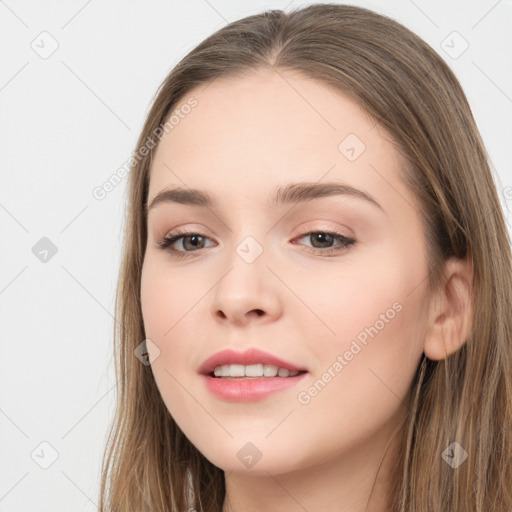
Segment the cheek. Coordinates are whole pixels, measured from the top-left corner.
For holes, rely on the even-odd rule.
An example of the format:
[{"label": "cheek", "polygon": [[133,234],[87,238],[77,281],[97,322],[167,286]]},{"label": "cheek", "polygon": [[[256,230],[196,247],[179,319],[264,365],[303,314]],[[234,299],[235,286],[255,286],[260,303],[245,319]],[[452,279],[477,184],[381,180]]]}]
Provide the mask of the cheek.
[{"label": "cheek", "polygon": [[[182,273],[169,271],[165,264],[149,256],[144,262],[141,277],[141,305],[145,334],[159,349],[158,357],[152,359],[151,369],[166,407],[175,420],[192,418],[198,414],[193,408],[193,404],[183,387],[188,388],[188,381],[193,364],[190,358],[195,338],[190,326],[195,324],[194,317],[197,313],[197,304],[200,297],[206,293],[208,287],[199,285],[196,280],[186,279]],[[181,427],[189,430],[190,426],[183,425],[178,421]]]},{"label": "cheek", "polygon": [[[291,274],[285,274],[286,282],[293,282],[293,291],[300,301],[290,300],[286,307],[296,303],[297,309],[293,311],[295,321],[303,324],[301,332],[308,332],[310,337],[315,327],[316,337],[327,341],[326,345],[342,350],[350,345],[350,341],[358,336],[363,341],[368,328],[375,326],[379,333],[395,331],[393,338],[397,343],[401,337],[397,335],[408,325],[403,320],[405,316],[416,316],[419,311],[415,303],[417,295],[409,293],[415,288],[412,283],[421,281],[423,275],[421,267],[414,268],[398,251],[385,249],[368,255],[349,258],[337,265],[325,265],[323,269],[301,274],[300,278]],[[314,352],[321,351],[321,346],[310,346]],[[309,311],[304,310],[304,304]],[[411,322],[416,321],[411,317]]]},{"label": "cheek", "polygon": [[141,306],[145,330],[147,337],[151,338],[151,335],[164,342],[163,350],[176,333],[182,323],[187,323],[187,318],[194,313],[195,306],[208,291],[208,284],[188,273],[177,271],[170,272],[168,267],[158,259],[149,257],[145,261],[142,269],[141,280]]},{"label": "cheek", "polygon": [[[363,401],[367,399],[370,407],[373,398],[388,395],[393,402],[405,397],[422,352],[426,325],[424,304],[425,290],[425,269],[421,258],[410,259],[407,252],[394,248],[372,258],[366,262],[359,261],[320,279],[316,276],[316,292],[308,296],[311,309],[319,312],[319,316],[332,333],[326,332],[318,344],[311,343],[311,351],[315,358],[315,379],[320,378],[319,389],[325,383],[335,394],[324,393],[324,407],[337,396],[350,402],[354,396]],[[312,333],[312,329],[303,324],[303,332]]]},{"label": "cheek", "polygon": [[331,327],[337,332],[331,343],[313,347],[317,356],[313,374],[297,390],[296,403],[300,404],[289,431],[283,430],[283,439],[292,434],[293,428],[303,428],[313,432],[322,432],[323,440],[317,442],[326,453],[335,445],[342,449],[379,434],[380,430],[388,435],[385,425],[394,423],[405,412],[405,402],[422,350],[421,318],[422,312],[417,295],[409,294],[410,288],[399,271],[395,273],[388,266],[388,272],[377,281],[361,276],[356,285],[347,280],[345,291],[337,293],[337,301],[330,311]]}]

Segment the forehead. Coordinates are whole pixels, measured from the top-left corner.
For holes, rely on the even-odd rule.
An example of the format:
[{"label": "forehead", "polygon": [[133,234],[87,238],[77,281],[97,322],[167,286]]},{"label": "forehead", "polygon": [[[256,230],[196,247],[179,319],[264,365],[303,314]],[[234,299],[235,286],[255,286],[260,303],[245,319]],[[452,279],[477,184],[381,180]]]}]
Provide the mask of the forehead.
[{"label": "forehead", "polygon": [[348,182],[352,185],[372,190],[371,195],[377,195],[385,189],[387,179],[407,194],[399,178],[399,169],[406,163],[388,134],[355,102],[346,94],[295,72],[264,70],[241,76],[216,79],[211,83],[197,87],[184,96],[174,109],[178,109],[193,97],[198,104],[175,119],[180,119],[162,138],[155,153],[151,170],[149,199],[165,188],[173,186],[209,189],[221,193],[224,198],[251,198],[257,195],[268,196],[269,190],[290,182],[329,180]]}]

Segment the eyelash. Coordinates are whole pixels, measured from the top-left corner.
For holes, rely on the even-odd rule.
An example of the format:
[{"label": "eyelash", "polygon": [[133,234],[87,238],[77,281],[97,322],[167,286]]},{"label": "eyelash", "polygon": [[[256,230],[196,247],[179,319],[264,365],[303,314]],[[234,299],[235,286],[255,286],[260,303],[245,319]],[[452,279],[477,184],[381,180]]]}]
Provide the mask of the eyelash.
[{"label": "eyelash", "polygon": [[[199,252],[197,251],[181,251],[171,247],[175,242],[187,236],[198,235],[205,239],[209,238],[195,231],[183,230],[178,229],[174,232],[164,237],[154,244],[159,248],[171,254],[171,256],[178,258],[183,258],[190,257],[192,252]],[[328,248],[324,250],[320,249],[315,249],[311,252],[314,254],[327,255],[334,255],[343,251],[349,248],[355,244],[356,240],[345,236],[340,233],[328,231],[308,231],[299,236],[299,239],[312,234],[327,234],[333,236],[335,240],[339,240],[340,244],[337,248]]]}]

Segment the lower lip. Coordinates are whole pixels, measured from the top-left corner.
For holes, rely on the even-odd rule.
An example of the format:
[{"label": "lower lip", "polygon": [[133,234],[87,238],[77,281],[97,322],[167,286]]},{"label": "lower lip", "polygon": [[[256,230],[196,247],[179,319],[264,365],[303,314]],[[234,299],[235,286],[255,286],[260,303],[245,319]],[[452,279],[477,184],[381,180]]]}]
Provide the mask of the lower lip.
[{"label": "lower lip", "polygon": [[209,391],[217,397],[230,402],[251,402],[261,400],[272,394],[295,386],[307,373],[307,372],[291,377],[270,377],[239,379],[225,379],[213,377],[206,375],[202,376]]}]

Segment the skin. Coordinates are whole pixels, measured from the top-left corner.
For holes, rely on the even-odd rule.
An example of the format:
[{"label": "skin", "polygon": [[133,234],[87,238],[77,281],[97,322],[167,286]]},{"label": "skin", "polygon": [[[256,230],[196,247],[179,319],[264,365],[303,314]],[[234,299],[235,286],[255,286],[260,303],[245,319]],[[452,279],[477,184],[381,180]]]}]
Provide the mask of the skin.
[{"label": "skin", "polygon": [[[454,260],[447,265],[447,275],[453,293],[427,296],[427,250],[417,202],[400,178],[399,169],[407,164],[389,135],[345,94],[290,71],[261,70],[248,76],[216,80],[191,92],[199,104],[160,140],[151,169],[148,203],[162,190],[175,186],[205,189],[220,202],[214,209],[165,202],[148,211],[148,238],[141,280],[141,303],[146,335],[160,350],[151,368],[167,409],[190,440],[212,463],[225,470],[227,495],[222,511],[321,511],[383,512],[399,429],[407,413],[405,400],[423,351],[438,360],[457,349],[463,341],[467,322],[456,305],[469,300],[468,267]],[[210,394],[197,372],[202,362],[216,352],[230,347],[241,352],[250,346],[259,348],[309,370],[299,385],[253,403],[229,403]],[[277,187],[294,182],[327,182],[346,183],[373,196],[383,210],[360,198],[343,195],[319,198],[295,205],[268,206],[268,202]],[[402,307],[362,349],[306,404],[298,402],[298,393],[311,387],[349,349],[353,340],[397,303]],[[197,248],[183,237],[172,246],[188,254],[179,260],[155,244],[177,228],[187,228],[207,238]],[[312,234],[328,231],[355,238],[356,244],[329,256],[322,255],[338,242],[320,243]],[[367,148],[352,162],[337,147],[349,133],[356,134]],[[246,263],[235,250],[249,234],[264,251],[253,263]],[[250,441],[263,455],[253,467],[246,467],[236,453]]]}]

